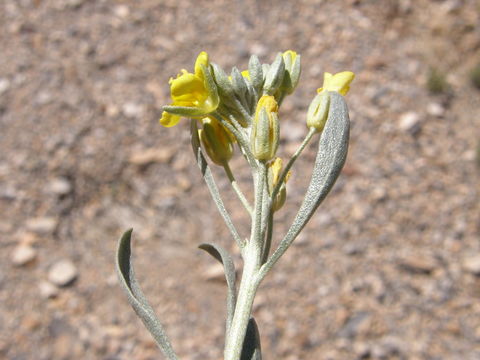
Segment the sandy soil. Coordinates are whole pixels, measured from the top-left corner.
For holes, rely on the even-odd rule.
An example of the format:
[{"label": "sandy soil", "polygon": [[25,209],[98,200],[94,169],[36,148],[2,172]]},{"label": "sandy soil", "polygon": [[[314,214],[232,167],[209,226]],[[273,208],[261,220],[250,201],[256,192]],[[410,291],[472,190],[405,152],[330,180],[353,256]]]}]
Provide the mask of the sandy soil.
[{"label": "sandy soil", "polygon": [[[222,359],[225,288],[210,257],[196,248],[199,243],[215,241],[235,253],[240,268],[237,250],[210,199],[191,155],[187,122],[168,130],[158,124],[161,107],[169,102],[168,79],[182,68],[190,69],[198,52],[205,49],[220,66],[245,68],[250,54],[256,54],[265,62],[271,62],[277,52],[292,49],[302,54],[303,74],[298,91],[285,101],[280,113],[282,133],[281,155],[291,155],[306,132],[304,116],[324,71],[354,70],[357,76],[348,97],[353,128],[347,165],[334,189],[300,237],[263,284],[254,307],[266,359],[436,359],[480,360],[480,274],[479,173],[477,151],[480,135],[480,92],[471,85],[468,71],[480,61],[480,1],[472,0],[227,1],[1,0],[0,11],[0,358],[12,360],[83,359],[160,359],[162,355],[125,300],[114,273],[114,249],[119,235],[133,226],[137,274],[168,333],[181,359]],[[277,216],[277,239],[285,232],[303,196],[314,157],[313,145],[296,165],[288,190],[288,203]],[[234,220],[244,234],[248,229],[248,219],[219,171],[217,175]],[[432,95],[425,84],[433,67],[446,76],[449,87],[442,94]],[[251,184],[240,156],[232,162],[246,189]]]}]

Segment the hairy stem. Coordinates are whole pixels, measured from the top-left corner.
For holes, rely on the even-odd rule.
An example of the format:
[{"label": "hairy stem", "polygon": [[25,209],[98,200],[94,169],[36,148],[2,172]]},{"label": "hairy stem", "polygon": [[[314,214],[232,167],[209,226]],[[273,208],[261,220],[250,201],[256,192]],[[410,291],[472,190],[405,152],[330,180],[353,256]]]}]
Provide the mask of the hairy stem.
[{"label": "hairy stem", "polygon": [[233,188],[243,205],[250,215],[252,215],[253,211],[251,206],[248,200],[243,193],[237,183],[228,163],[229,162],[224,162],[223,166],[225,170],[227,176]]}]

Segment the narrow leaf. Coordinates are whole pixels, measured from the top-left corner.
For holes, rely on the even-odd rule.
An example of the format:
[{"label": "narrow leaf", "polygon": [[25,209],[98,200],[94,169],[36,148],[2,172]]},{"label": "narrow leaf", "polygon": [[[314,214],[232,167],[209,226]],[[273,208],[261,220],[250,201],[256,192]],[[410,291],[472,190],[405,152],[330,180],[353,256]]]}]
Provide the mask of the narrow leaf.
[{"label": "narrow leaf", "polygon": [[191,139],[193,151],[198,165],[201,171],[202,175],[214,201],[223,219],[230,231],[233,237],[240,248],[244,248],[244,242],[240,237],[226,209],[222,200],[217,186],[214,180],[213,175],[209,167],[201,148],[198,133],[197,124],[195,120],[191,120]]},{"label": "narrow leaf", "polygon": [[247,329],[242,350],[241,360],[262,360],[261,350],[260,337],[257,325],[254,318],[250,318]]},{"label": "narrow leaf", "polygon": [[124,233],[118,243],[116,263],[116,268],[120,283],[127,296],[129,302],[135,311],[155,340],[157,344],[167,359],[174,360],[178,359],[164,331],[163,327],[156,316],[152,308],[140,288],[135,276],[132,262],[131,245],[131,240],[132,228]]},{"label": "narrow leaf", "polygon": [[204,250],[214,257],[218,261],[223,264],[224,268],[227,285],[227,320],[226,322],[227,332],[229,331],[235,308],[236,304],[236,288],[235,284],[236,280],[236,276],[234,263],[229,253],[224,249],[218,245],[205,243],[199,246],[200,249]]},{"label": "narrow leaf", "polygon": [[309,220],[313,214],[332,188],[342,169],[346,159],[348,149],[350,124],[347,105],[342,95],[336,92],[330,92],[330,105],[328,117],[326,124],[319,141],[319,145],[311,180],[309,185],[303,202],[290,228],[277,249],[272,255],[265,265],[262,271],[263,275],[267,272],[291,244]]}]

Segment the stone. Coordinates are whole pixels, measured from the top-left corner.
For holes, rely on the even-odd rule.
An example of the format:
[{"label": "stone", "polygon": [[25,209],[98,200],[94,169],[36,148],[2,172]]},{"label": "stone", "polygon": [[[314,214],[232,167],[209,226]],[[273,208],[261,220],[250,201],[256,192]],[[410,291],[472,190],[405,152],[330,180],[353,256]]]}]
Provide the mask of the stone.
[{"label": "stone", "polygon": [[37,217],[28,219],[25,225],[28,230],[38,234],[46,235],[51,233],[57,228],[58,222],[56,218],[52,217]]},{"label": "stone", "polygon": [[55,298],[58,294],[58,288],[51,283],[47,281],[42,281],[38,284],[40,295],[42,298],[47,299]]},{"label": "stone", "polygon": [[475,256],[470,256],[466,258],[462,261],[462,266],[466,271],[475,275],[480,276],[480,255],[473,255]]},{"label": "stone", "polygon": [[130,102],[123,104],[122,110],[123,114],[127,117],[132,118],[140,118],[143,113],[143,107],[139,104]]},{"label": "stone", "polygon": [[432,116],[439,118],[443,117],[445,113],[445,109],[441,104],[433,102],[433,103],[428,104],[427,109],[427,113]]},{"label": "stone", "polygon": [[115,15],[121,18],[127,18],[130,14],[130,10],[128,6],[124,5],[119,5],[115,7],[114,11]]},{"label": "stone", "polygon": [[8,79],[4,78],[0,78],[0,95],[1,95],[8,91],[10,87],[10,81]]},{"label": "stone", "polygon": [[77,278],[78,274],[77,269],[73,262],[68,259],[64,259],[55,263],[50,269],[48,275],[48,280],[52,283],[60,287],[69,285]]},{"label": "stone", "polygon": [[30,263],[36,258],[37,254],[36,250],[31,246],[27,244],[19,244],[14,250],[11,255],[11,260],[14,266],[24,266]]},{"label": "stone", "polygon": [[70,193],[72,189],[72,186],[68,179],[62,177],[58,177],[50,181],[48,185],[48,189],[50,193],[61,196],[66,195]]},{"label": "stone", "polygon": [[133,152],[129,158],[129,162],[135,165],[144,166],[149,164],[158,162],[159,163],[166,163],[170,161],[174,154],[171,148],[163,147],[165,148],[156,148],[144,149]]},{"label": "stone", "polygon": [[431,256],[423,255],[412,254],[403,257],[398,260],[398,266],[403,270],[415,274],[431,274],[436,267],[437,267],[437,263],[436,259]]},{"label": "stone", "polygon": [[418,113],[414,112],[408,112],[406,113],[405,113],[400,116],[398,126],[400,130],[410,133],[412,135],[416,135],[421,129],[421,121],[420,116]]}]

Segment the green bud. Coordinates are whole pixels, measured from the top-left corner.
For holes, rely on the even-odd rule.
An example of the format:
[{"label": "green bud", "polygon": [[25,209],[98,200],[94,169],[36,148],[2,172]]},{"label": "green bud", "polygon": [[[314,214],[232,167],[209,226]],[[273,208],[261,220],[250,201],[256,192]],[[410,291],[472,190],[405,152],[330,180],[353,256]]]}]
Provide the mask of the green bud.
[{"label": "green bud", "polygon": [[207,154],[214,163],[221,166],[230,160],[233,154],[233,137],[216,119],[209,118],[202,119],[203,128],[199,132],[199,137],[204,147]]},{"label": "green bud", "polygon": [[252,126],[251,137],[252,154],[259,160],[268,161],[274,157],[279,144],[279,122],[277,113],[278,111],[278,105],[273,96],[262,96],[258,102]]},{"label": "green bud", "polygon": [[272,95],[279,89],[282,84],[285,72],[285,65],[282,54],[279,53],[274,61],[270,66],[266,75],[264,86],[264,92],[268,95]]},{"label": "green bud", "polygon": [[300,61],[302,57],[292,50],[288,50],[282,54],[285,65],[285,73],[283,81],[281,88],[286,94],[290,94],[294,91],[298,84],[300,78],[301,70],[301,65]]},{"label": "green bud", "polygon": [[263,69],[261,64],[257,56],[253,55],[252,55],[249,60],[248,69],[251,83],[258,94],[260,94],[264,81],[263,74]]},{"label": "green bud", "polygon": [[323,129],[327,120],[328,116],[330,101],[330,96],[328,91],[322,91],[318,93],[309,106],[307,114],[307,126],[310,128],[315,128],[317,132],[321,132]]}]

